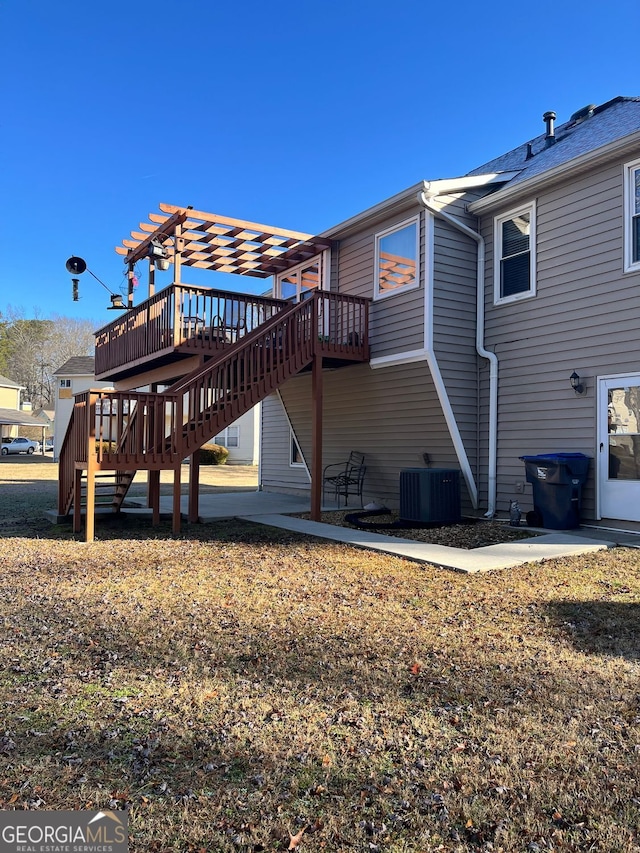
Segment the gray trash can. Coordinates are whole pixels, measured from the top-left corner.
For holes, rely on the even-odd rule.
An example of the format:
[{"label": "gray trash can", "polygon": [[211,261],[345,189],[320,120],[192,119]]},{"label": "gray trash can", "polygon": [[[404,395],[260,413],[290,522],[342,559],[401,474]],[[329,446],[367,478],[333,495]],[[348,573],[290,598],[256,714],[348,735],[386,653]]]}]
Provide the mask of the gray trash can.
[{"label": "gray trash can", "polygon": [[534,512],[527,514],[527,523],[531,526],[539,526],[551,529],[576,529],[580,523],[581,497],[582,486],[586,481],[590,458],[581,453],[552,453],[519,457],[525,464],[527,482],[532,483],[533,491]]}]

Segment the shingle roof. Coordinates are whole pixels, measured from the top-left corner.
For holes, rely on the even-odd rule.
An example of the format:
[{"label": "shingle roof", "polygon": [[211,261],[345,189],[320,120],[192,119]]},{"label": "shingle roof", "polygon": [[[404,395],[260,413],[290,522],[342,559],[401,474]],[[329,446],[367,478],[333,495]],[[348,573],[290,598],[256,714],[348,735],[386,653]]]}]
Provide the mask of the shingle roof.
[{"label": "shingle roof", "polygon": [[61,367],[54,371],[54,375],[79,376],[95,376],[95,358],[92,356],[79,356],[68,359]]},{"label": "shingle roof", "polygon": [[46,427],[46,423],[22,411],[0,408],[0,425],[23,426],[37,426],[42,428]]},{"label": "shingle roof", "polygon": [[[544,133],[508,152],[471,171],[467,175],[477,175],[494,172],[521,170],[519,174],[508,183],[509,187],[554,168],[640,130],[640,97],[617,97],[597,107],[583,120],[568,121],[555,127],[555,143],[547,147]],[[528,145],[531,145],[532,156],[527,160]]]},{"label": "shingle roof", "polygon": [[0,387],[19,389],[23,388],[25,386],[22,386],[5,377],[0,375]]}]

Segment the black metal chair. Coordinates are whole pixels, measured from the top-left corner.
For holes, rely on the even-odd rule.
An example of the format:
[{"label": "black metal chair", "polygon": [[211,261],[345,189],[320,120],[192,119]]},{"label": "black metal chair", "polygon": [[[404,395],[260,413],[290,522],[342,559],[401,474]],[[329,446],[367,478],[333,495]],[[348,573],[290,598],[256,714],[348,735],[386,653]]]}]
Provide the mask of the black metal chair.
[{"label": "black metal chair", "polygon": [[364,464],[365,455],[356,451],[352,451],[347,461],[328,465],[323,469],[323,504],[325,500],[325,493],[328,488],[333,492],[334,498],[339,508],[341,496],[345,498],[345,506],[348,506],[348,496],[356,496],[360,499],[361,507],[363,502],[362,498],[363,486],[366,468]]}]

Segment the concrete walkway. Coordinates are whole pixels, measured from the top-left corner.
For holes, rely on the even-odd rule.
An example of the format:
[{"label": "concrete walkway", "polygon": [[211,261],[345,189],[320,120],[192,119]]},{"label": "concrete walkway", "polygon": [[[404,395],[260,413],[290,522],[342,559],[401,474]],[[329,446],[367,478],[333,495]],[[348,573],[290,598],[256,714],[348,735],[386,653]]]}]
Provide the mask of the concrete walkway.
[{"label": "concrete walkway", "polygon": [[[540,530],[537,537],[470,550],[430,544],[402,538],[387,536],[365,530],[353,529],[291,517],[291,514],[309,512],[309,500],[291,495],[255,491],[205,495],[200,496],[200,522],[206,523],[235,518],[340,542],[368,550],[373,550],[408,559],[470,573],[509,568],[526,563],[593,552],[620,545],[640,547],[640,535],[618,530],[583,528],[567,531]],[[171,513],[172,499],[163,497],[160,502],[162,514]],[[181,509],[185,517],[188,509],[187,498],[183,496]],[[133,506],[134,500],[128,500],[126,505]],[[140,508],[137,512],[151,512]]]}]

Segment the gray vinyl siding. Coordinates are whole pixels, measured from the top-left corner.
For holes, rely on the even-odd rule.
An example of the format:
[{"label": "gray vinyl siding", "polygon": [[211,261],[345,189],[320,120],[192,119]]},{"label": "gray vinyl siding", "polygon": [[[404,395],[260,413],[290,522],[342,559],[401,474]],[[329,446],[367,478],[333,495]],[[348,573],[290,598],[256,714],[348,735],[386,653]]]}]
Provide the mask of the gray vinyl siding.
[{"label": "gray vinyl siding", "polygon": [[[273,393],[262,402],[261,459],[261,488],[290,492],[309,491],[309,477],[306,468],[290,465],[290,427],[285,410],[278,395]],[[292,384],[300,380],[296,379],[288,383]]]},{"label": "gray vinyl siding", "polygon": [[[429,453],[433,467],[460,468],[426,362],[374,370],[367,365],[358,365],[324,373],[323,466],[345,460],[352,449],[365,453],[367,469],[364,487],[364,502],[373,501],[394,508],[398,506],[400,469],[411,467],[423,467],[423,453]],[[309,465],[312,461],[311,430],[311,377],[306,374],[285,384],[281,391],[287,410],[301,443],[303,453]],[[278,459],[265,454],[262,458],[263,481],[273,483],[283,470],[277,471]],[[466,488],[463,484],[463,511],[470,511],[470,504]]]},{"label": "gray vinyl siding", "polygon": [[[402,291],[380,300],[371,302],[369,318],[371,357],[375,358],[422,349],[424,344],[424,269],[419,269],[419,287],[412,290]],[[338,249],[337,282],[331,287],[344,294],[361,296],[373,299],[375,271],[375,235],[388,228],[400,224],[418,213],[417,204],[415,209],[391,220],[382,221],[355,235],[348,237],[341,241]],[[420,216],[420,255],[424,254],[424,216]]]},{"label": "gray vinyl siding", "polygon": [[[525,510],[531,508],[531,485],[526,485],[524,497],[516,492],[515,484],[524,480],[524,466],[518,456],[548,452],[583,452],[593,458],[588,482],[583,490],[583,518],[595,518],[595,481],[597,462],[597,376],[640,371],[640,274],[623,274],[623,163],[617,162],[552,188],[537,197],[537,295],[508,305],[493,306],[493,215],[483,217],[482,229],[487,241],[487,306],[486,341],[489,348],[495,350],[499,360],[498,509],[506,512],[509,500],[517,496]],[[586,396],[575,396],[568,379],[574,369],[586,382]],[[486,399],[488,386],[485,382],[482,395]]]},{"label": "gray vinyl siding", "polygon": [[[433,294],[433,339],[434,351],[462,440],[474,475],[478,474],[478,361],[475,341],[476,321],[477,243],[437,217],[434,222]],[[447,212],[462,220],[471,227],[476,227],[473,218],[466,216],[458,198],[440,199]]]}]

